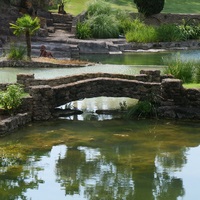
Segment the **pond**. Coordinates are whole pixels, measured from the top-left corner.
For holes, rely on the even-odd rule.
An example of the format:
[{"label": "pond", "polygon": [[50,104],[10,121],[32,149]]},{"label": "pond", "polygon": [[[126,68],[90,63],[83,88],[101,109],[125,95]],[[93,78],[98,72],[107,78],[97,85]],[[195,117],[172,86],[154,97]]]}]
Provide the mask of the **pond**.
[{"label": "pond", "polygon": [[34,123],[17,131],[13,134],[5,138],[1,138],[0,145],[0,179],[1,183],[0,188],[0,195],[2,200],[12,199],[53,200],[57,199],[62,200],[66,199],[73,200],[98,200],[102,199],[135,200],[143,200],[158,199],[163,200],[182,199],[187,200],[196,199],[200,195],[199,186],[200,174],[199,167],[200,159],[199,155],[200,149],[200,127],[198,122],[175,122],[163,120],[158,121],[150,120],[130,120],[80,121],[75,120],[73,121],[61,119],[49,122]]},{"label": "pond", "polygon": [[97,64],[92,66],[72,68],[39,68],[41,69],[35,68],[0,68],[0,83],[12,82],[16,82],[16,75],[19,73],[34,73],[36,78],[53,78],[58,76],[62,76],[75,74],[86,73],[101,72],[114,73],[129,74],[133,75],[134,74],[138,74],[141,69],[158,69],[162,71],[166,65],[165,64],[165,60],[173,59],[190,60],[195,61],[199,61],[200,57],[200,50],[182,50],[180,51],[172,51],[150,52],[145,52],[129,53],[114,55],[93,55],[86,54],[88,55],[82,55],[80,59],[85,60],[92,62],[97,62],[102,64]]},{"label": "pond", "polygon": [[[101,97],[74,102],[70,105],[86,111],[83,115],[57,119],[53,121],[32,123],[4,138],[0,138],[0,200],[17,200],[21,199],[34,200],[53,200],[57,199],[62,200],[66,199],[71,200],[160,200],[187,200],[196,199],[200,194],[199,188],[200,173],[199,169],[200,157],[200,128],[199,121],[141,120],[133,120],[117,119],[107,115],[97,115],[93,112],[97,109],[115,109],[119,107],[119,103],[125,101],[130,105],[135,103],[135,99],[121,98],[110,98]],[[146,58],[141,57],[136,64],[125,62],[130,59],[123,58],[121,63],[114,63],[117,59],[121,60],[121,55],[109,56],[104,58],[99,56],[98,62],[105,63],[81,68],[53,69],[39,69],[1,68],[0,82],[15,82],[17,73],[34,73],[36,78],[52,78],[58,76],[92,72],[107,72],[112,73],[135,74],[142,69],[163,69],[162,57],[169,56],[166,52],[154,54],[158,61],[145,63]],[[194,50],[193,55],[186,51],[181,51],[181,59],[193,59],[199,56],[199,52]],[[130,57],[134,57],[133,61],[138,60],[132,55],[126,54]],[[111,56],[115,60],[109,61]],[[171,55],[177,55],[174,51]]]}]

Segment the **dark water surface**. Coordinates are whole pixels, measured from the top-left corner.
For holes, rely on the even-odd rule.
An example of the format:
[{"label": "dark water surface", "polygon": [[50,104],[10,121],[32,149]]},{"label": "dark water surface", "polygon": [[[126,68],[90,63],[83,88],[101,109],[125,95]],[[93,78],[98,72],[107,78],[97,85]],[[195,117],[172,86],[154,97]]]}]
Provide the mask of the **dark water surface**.
[{"label": "dark water surface", "polygon": [[130,120],[86,121],[66,120],[61,119],[55,121],[39,123],[34,123],[17,131],[8,137],[0,139],[0,200],[12,199],[53,200],[57,199],[62,200],[66,199],[71,200],[111,200],[115,199],[120,200],[149,200],[153,199],[166,200],[175,200],[179,199],[190,200],[195,200],[199,198],[200,194],[200,170],[199,166],[200,160],[200,127],[198,122],[187,122],[144,120]]}]

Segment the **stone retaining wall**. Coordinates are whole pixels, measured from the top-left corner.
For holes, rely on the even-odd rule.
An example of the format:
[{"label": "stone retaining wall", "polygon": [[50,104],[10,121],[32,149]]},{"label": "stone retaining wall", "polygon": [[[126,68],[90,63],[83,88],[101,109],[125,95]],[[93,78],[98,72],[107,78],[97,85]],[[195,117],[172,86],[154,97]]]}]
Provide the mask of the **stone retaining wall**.
[{"label": "stone retaining wall", "polygon": [[198,14],[179,14],[165,13],[161,13],[151,16],[147,18],[145,18],[141,15],[137,13],[131,13],[131,17],[132,16],[135,18],[139,17],[140,18],[147,24],[153,25],[170,24],[183,24],[183,19],[186,23],[190,23],[193,19],[197,22],[200,23],[200,15]]},{"label": "stone retaining wall", "polygon": [[10,132],[14,131],[15,130],[19,127],[24,125],[32,121],[32,117],[31,113],[20,113],[15,116],[7,118],[8,119],[2,120],[0,122],[0,137],[3,136],[4,136]]}]

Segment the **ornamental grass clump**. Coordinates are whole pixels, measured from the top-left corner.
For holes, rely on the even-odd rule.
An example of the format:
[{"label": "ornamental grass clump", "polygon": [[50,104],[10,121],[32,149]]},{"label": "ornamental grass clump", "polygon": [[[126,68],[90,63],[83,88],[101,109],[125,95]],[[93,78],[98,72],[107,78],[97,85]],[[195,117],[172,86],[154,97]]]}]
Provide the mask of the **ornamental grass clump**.
[{"label": "ornamental grass clump", "polygon": [[191,83],[195,82],[196,72],[196,67],[197,63],[193,61],[182,60],[180,57],[180,55],[176,55],[178,56],[174,58],[176,59],[169,59],[164,60],[164,63],[168,66],[163,70],[164,74],[170,74],[174,76],[175,78],[180,79],[184,82],[182,83]]},{"label": "ornamental grass clump", "polygon": [[127,41],[130,42],[149,43],[147,42],[157,42],[157,36],[156,29],[152,26],[145,26],[141,27],[137,29],[132,30],[127,32],[125,36]]},{"label": "ornamental grass clump", "polygon": [[26,52],[26,48],[25,47],[21,45],[12,44],[11,43],[10,48],[7,55],[8,59],[13,60],[21,60],[25,59]]},{"label": "ornamental grass clump", "polygon": [[[106,1],[102,0],[98,1],[93,1],[93,2],[89,4],[87,12],[87,17],[85,21],[81,22],[78,23],[78,28],[77,26],[76,34],[77,38],[81,39],[96,38],[115,38],[119,36],[119,21],[116,17],[116,14],[111,7]],[[85,33],[82,32],[87,32]]]},{"label": "ornamental grass clump", "polygon": [[92,35],[95,38],[115,38],[119,36],[119,32],[118,23],[113,15],[109,15],[101,14],[100,15],[96,15],[90,18],[87,22],[89,24],[90,24]]},{"label": "ornamental grass clump", "polygon": [[165,24],[158,26],[156,29],[157,35],[156,33],[157,37],[157,41],[164,42],[178,41],[182,40],[182,36],[181,31],[175,24]]}]

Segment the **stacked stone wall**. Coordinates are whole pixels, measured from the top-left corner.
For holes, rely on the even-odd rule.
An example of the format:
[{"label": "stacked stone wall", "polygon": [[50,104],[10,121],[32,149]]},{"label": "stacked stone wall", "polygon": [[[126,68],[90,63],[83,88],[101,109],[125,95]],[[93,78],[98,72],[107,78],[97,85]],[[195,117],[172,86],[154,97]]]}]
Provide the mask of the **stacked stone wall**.
[{"label": "stacked stone wall", "polygon": [[24,125],[32,121],[32,117],[31,113],[20,113],[16,115],[0,121],[0,136],[3,136],[13,131],[19,127]]}]

